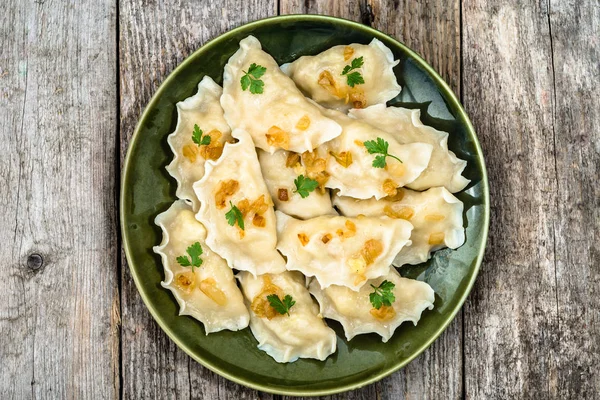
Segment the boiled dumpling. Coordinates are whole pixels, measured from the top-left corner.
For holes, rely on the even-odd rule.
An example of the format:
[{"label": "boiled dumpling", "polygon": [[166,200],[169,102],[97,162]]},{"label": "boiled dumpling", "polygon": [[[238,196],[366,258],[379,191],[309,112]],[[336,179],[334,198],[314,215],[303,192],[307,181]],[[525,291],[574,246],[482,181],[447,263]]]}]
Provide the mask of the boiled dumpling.
[{"label": "boiled dumpling", "polygon": [[[205,171],[204,164],[207,159],[216,160],[221,154],[225,142],[231,139],[231,130],[223,116],[223,111],[219,101],[222,94],[222,88],[206,75],[199,84],[197,93],[183,101],[177,103],[178,117],[177,127],[173,133],[168,136],[167,141],[175,157],[167,167],[167,171],[177,182],[176,194],[178,198],[183,199],[191,205],[196,212],[199,208],[199,204],[192,187],[193,183],[201,179]],[[196,133],[196,143],[194,139],[195,124],[199,129]]]},{"label": "boiled dumpling", "polygon": [[[331,354],[335,352],[337,339],[334,331],[328,327],[319,315],[318,307],[310,295],[304,284],[304,278],[301,274],[293,272],[286,272],[279,274],[267,274],[257,277],[245,272],[240,272],[237,276],[241,284],[242,290],[250,309],[250,327],[253,334],[259,343],[258,347],[280,363],[292,362],[300,358],[311,358],[323,361]],[[268,295],[276,295],[282,302],[288,294],[295,303],[289,309],[289,314],[282,314],[272,307],[268,299]]]},{"label": "boiled dumpling", "polygon": [[[296,153],[280,150],[272,154],[258,149],[258,156],[265,182],[275,204],[275,209],[296,217],[303,219],[313,218],[322,215],[337,215],[332,206],[329,191],[326,189],[321,190],[318,188],[310,192],[299,192],[297,187],[293,181],[300,179],[301,175],[303,180],[308,176],[306,170],[302,165],[300,161],[300,156]],[[308,194],[305,198],[301,194]]]},{"label": "boiled dumpling", "polygon": [[206,162],[206,175],[193,186],[201,205],[196,216],[208,229],[207,244],[224,258],[232,268],[251,272],[252,274],[277,273],[285,270],[285,262],[275,248],[277,241],[275,216],[272,201],[262,176],[254,145],[248,133],[237,128],[232,135],[239,140],[236,144],[227,143],[219,160]]},{"label": "boiled dumpling", "polygon": [[336,122],[324,116],[315,104],[306,99],[291,79],[284,74],[271,56],[262,50],[260,42],[254,36],[249,36],[240,42],[240,48],[230,59],[224,70],[223,94],[220,100],[225,112],[225,118],[232,128],[241,128],[250,133],[256,146],[271,153],[278,149],[290,150],[296,152],[310,151],[319,145],[339,135],[342,129]]},{"label": "boiled dumpling", "polygon": [[[358,44],[342,45],[335,46],[314,56],[304,56],[291,63],[282,65],[281,69],[294,80],[300,89],[315,101],[326,107],[338,109],[344,111],[352,107],[361,108],[371,105],[385,103],[399,94],[401,90],[393,70],[399,61],[394,61],[394,57],[390,49],[377,39],[373,39],[369,45]],[[343,75],[344,69],[349,70]],[[359,83],[361,78],[364,83]]]},{"label": "boiled dumpling", "polygon": [[[154,247],[154,251],[161,256],[166,278],[161,284],[173,293],[180,307],[180,315],[189,315],[204,323],[206,334],[226,329],[235,331],[245,328],[249,322],[249,315],[242,295],[236,284],[232,271],[224,260],[205,244],[206,230],[202,224],[196,220],[192,208],[182,200],[174,201],[170,208],[156,217],[155,222],[163,230],[163,239],[160,245]],[[179,263],[178,257],[185,257],[190,263],[194,263],[194,257],[198,257],[198,251],[193,257],[188,251],[190,247],[201,248],[201,265],[197,267],[184,266]]]},{"label": "boiled dumpling", "polygon": [[343,215],[350,217],[361,215],[373,217],[382,216],[407,220],[414,226],[410,238],[412,242],[411,246],[403,248],[394,260],[396,266],[407,264],[417,264],[427,261],[433,251],[446,247],[455,249],[461,246],[465,240],[465,235],[463,225],[463,203],[454,196],[447,189],[443,188],[432,188],[424,192],[417,192],[406,189],[399,189],[396,197],[377,200],[372,198],[367,200],[358,200],[346,197],[333,196],[333,202]]},{"label": "boiled dumpling", "polygon": [[[424,143],[400,144],[393,136],[362,121],[350,118],[339,112],[329,109],[326,114],[336,119],[343,128],[342,134],[318,149],[315,153],[321,158],[325,160],[325,171],[328,176],[325,186],[332,189],[339,189],[339,195],[348,196],[361,199],[366,199],[372,197],[380,198],[396,194],[396,188],[404,186],[415,180],[426,168],[431,157],[432,145]],[[402,162],[390,156],[385,158],[385,167],[379,168],[372,165],[377,158],[383,156],[376,154],[370,154],[364,143],[368,141],[379,142],[383,144],[387,143],[387,152],[395,157],[399,158]]]},{"label": "boiled dumpling", "polygon": [[466,161],[458,159],[454,153],[448,149],[448,133],[437,130],[422,123],[420,117],[420,110],[413,110],[395,107],[385,107],[385,105],[376,105],[362,110],[356,109],[350,110],[349,115],[366,122],[393,135],[399,143],[405,144],[414,143],[429,143],[434,147],[429,164],[419,177],[412,182],[406,185],[409,189],[420,190],[443,186],[453,193],[460,191],[465,188],[470,181],[461,175],[466,166]]},{"label": "boiled dumpling", "polygon": [[298,220],[277,211],[278,250],[287,258],[287,269],[301,272],[308,277],[314,276],[323,288],[333,285],[345,286],[357,291],[369,279],[373,279],[387,274],[393,259],[405,245],[410,245],[409,238],[412,226],[409,222],[399,219],[361,217],[357,218],[323,216],[304,221]]},{"label": "boiled dumpling", "polygon": [[[370,281],[357,292],[341,286],[331,286],[323,290],[315,279],[309,286],[310,293],[314,295],[320,305],[320,311],[323,317],[337,320],[342,324],[347,340],[351,340],[356,335],[368,333],[376,333],[382,336],[382,341],[386,342],[390,339],[397,327],[407,320],[416,325],[425,309],[433,309],[435,297],[434,291],[427,283],[401,277],[396,270],[392,268],[387,275]],[[392,282],[396,286],[391,290],[396,299],[388,306],[384,304],[378,309],[374,307],[370,300],[370,294],[374,292],[374,287],[379,288],[384,281]]]}]

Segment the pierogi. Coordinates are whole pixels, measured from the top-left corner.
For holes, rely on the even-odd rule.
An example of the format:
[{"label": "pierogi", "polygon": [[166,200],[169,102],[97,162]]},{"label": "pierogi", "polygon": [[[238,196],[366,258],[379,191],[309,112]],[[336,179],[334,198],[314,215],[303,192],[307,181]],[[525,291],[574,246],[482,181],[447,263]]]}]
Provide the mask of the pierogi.
[{"label": "pierogi", "polygon": [[[156,217],[155,222],[162,230],[163,238],[160,245],[154,247],[154,251],[161,256],[165,274],[165,279],[161,285],[172,292],[180,307],[179,314],[192,316],[203,323],[207,334],[227,329],[236,331],[247,327],[249,322],[249,315],[244,303],[242,295],[236,284],[232,271],[221,257],[210,249],[206,243],[206,230],[202,223],[196,220],[192,208],[181,199],[172,204],[170,208]],[[194,268],[190,266],[184,266],[179,263],[178,258],[183,257],[190,259],[188,248],[195,245],[201,248],[201,266]]]},{"label": "pierogi", "polygon": [[203,177],[205,170],[204,165],[207,159],[214,160],[220,158],[225,142],[231,140],[231,129],[224,119],[223,110],[220,105],[222,90],[209,76],[205,76],[199,84],[197,94],[177,103],[178,119],[175,131],[167,137],[167,141],[174,155],[173,161],[166,167],[168,172],[177,182],[176,196],[184,200],[196,211],[199,209],[199,203],[191,185]]}]

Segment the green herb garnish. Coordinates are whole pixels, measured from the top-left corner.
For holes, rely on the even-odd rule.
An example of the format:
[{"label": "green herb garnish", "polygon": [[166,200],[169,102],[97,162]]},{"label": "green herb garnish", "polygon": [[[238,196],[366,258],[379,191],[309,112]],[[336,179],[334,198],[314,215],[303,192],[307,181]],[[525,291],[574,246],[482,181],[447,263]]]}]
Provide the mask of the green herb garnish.
[{"label": "green herb garnish", "polygon": [[199,127],[197,124],[195,124],[193,133],[192,138],[193,142],[199,146],[204,145],[209,145],[211,142],[211,136],[209,135],[204,135],[203,137],[203,132]]},{"label": "green herb garnish", "polygon": [[292,191],[295,193],[299,193],[303,199],[309,196],[310,192],[314,191],[319,185],[317,181],[310,178],[308,178],[303,175],[300,175],[293,181],[296,186],[296,190]]},{"label": "green herb garnish", "polygon": [[375,309],[380,309],[384,305],[390,307],[395,300],[395,297],[393,293],[393,289],[395,288],[395,284],[387,280],[385,280],[377,287],[371,284],[371,287],[375,290],[369,296],[370,301]]},{"label": "green herb garnish", "polygon": [[202,247],[198,241],[189,246],[186,251],[189,257],[184,255],[176,258],[177,262],[184,267],[191,267],[193,272],[195,267],[200,267],[204,261],[200,257],[203,253]]},{"label": "green herb garnish", "polygon": [[249,88],[252,94],[263,94],[264,82],[260,79],[266,71],[266,68],[256,64],[252,63],[247,71],[242,71],[246,74],[242,76],[240,81],[241,83],[242,90],[245,91]]},{"label": "green herb garnish", "polygon": [[389,143],[381,138],[378,137],[376,140],[372,140],[363,142],[369,154],[381,154],[376,156],[373,162],[372,161],[372,166],[376,168],[384,168],[386,165],[386,157],[391,157],[402,163],[402,161],[397,157],[393,155],[388,153],[388,149]]},{"label": "green herb garnish", "polygon": [[230,201],[231,209],[225,215],[230,226],[234,226],[237,222],[237,224],[242,230],[246,229],[244,227],[244,221],[243,216],[240,210]]},{"label": "green herb garnish", "polygon": [[268,300],[272,308],[273,308],[280,314],[287,314],[289,317],[289,311],[296,302],[292,298],[290,295],[286,295],[282,301],[277,294],[272,294],[267,296],[267,300]]},{"label": "green herb garnish", "polygon": [[362,67],[363,63],[363,56],[352,60],[350,65],[346,65],[343,70],[341,75],[346,75],[347,79],[347,83],[351,88],[358,84],[363,84],[365,83],[362,75],[358,71],[350,72],[355,69]]}]

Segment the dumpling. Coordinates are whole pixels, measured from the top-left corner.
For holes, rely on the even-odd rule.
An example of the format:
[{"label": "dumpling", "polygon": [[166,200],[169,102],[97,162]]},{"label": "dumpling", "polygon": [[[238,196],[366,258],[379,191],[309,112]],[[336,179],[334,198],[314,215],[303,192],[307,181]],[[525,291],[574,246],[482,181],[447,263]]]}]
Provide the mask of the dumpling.
[{"label": "dumpling", "polygon": [[234,144],[227,143],[219,160],[206,162],[206,175],[192,186],[201,204],[200,209],[196,216],[208,229],[207,244],[225,259],[232,268],[251,272],[253,274],[276,273],[285,271],[285,262],[276,249],[277,240],[275,215],[271,198],[263,179],[252,139],[247,132],[238,129],[233,131],[233,136],[240,141]]},{"label": "dumpling", "polygon": [[[339,112],[329,109],[326,114],[335,118],[343,128],[342,134],[318,149],[316,153],[321,158],[325,159],[325,171],[329,176],[324,186],[333,189],[339,189],[339,195],[363,199],[374,197],[378,199],[386,196],[395,195],[397,187],[402,187],[413,181],[424,171],[428,164],[432,153],[433,146],[425,143],[400,144],[391,134],[380,130],[362,121],[350,118]],[[364,143],[368,141],[379,142],[383,144],[387,143],[387,151],[391,156],[385,157],[385,167],[377,168],[372,165],[378,156],[380,161],[384,156],[369,153]],[[395,157],[399,158],[402,162],[398,161]]]},{"label": "dumpling", "polygon": [[359,290],[368,279],[373,279],[387,274],[393,259],[405,245],[411,244],[409,238],[412,226],[409,222],[399,219],[361,217],[357,218],[323,216],[304,221],[298,220],[277,211],[278,250],[287,258],[286,269],[301,272],[308,277],[314,276],[323,288],[333,285],[347,286],[353,290]]},{"label": "dumpling", "polygon": [[[373,39],[369,45],[358,44],[342,45],[335,46],[315,56],[304,56],[291,63],[282,65],[281,70],[291,77],[300,89],[311,98],[323,106],[345,111],[352,107],[361,108],[376,104],[384,104],[399,94],[401,89],[392,70],[400,61],[394,61],[394,57],[390,49],[377,39]],[[343,72],[350,66],[350,70],[345,75]],[[361,76],[363,83],[359,83]]]},{"label": "dumpling", "polygon": [[291,79],[284,74],[271,56],[262,50],[260,42],[254,36],[249,36],[240,42],[240,48],[229,60],[224,70],[223,94],[221,98],[221,104],[225,111],[225,118],[232,128],[240,128],[249,132],[256,146],[271,153],[278,149],[290,150],[296,152],[310,151],[319,145],[339,135],[342,129],[336,122],[324,116],[315,104],[306,99]]},{"label": "dumpling", "polygon": [[[279,274],[267,274],[257,277],[245,272],[241,272],[236,276],[239,280],[250,311],[250,329],[259,343],[258,348],[264,351],[280,363],[292,362],[300,358],[311,358],[323,361],[331,354],[336,351],[337,338],[335,332],[327,326],[319,314],[318,307],[310,295],[304,284],[304,278],[301,274],[293,272],[286,272]],[[268,299],[268,295],[276,295],[282,302],[288,294],[295,303],[288,310],[289,314],[282,314],[272,307]]]},{"label": "dumpling", "polygon": [[[370,281],[357,292],[341,286],[331,286],[323,290],[314,279],[308,288],[320,305],[320,311],[323,317],[339,321],[343,326],[346,338],[350,340],[356,335],[368,333],[376,333],[382,336],[382,341],[386,342],[390,339],[397,327],[406,321],[411,321],[416,326],[424,309],[433,309],[435,298],[434,291],[427,283],[401,277],[396,270],[392,268],[387,275]],[[395,297],[391,306],[382,305],[379,309],[374,308],[370,300],[370,294],[374,292],[373,286],[378,288],[385,280],[395,285],[392,291]]]},{"label": "dumpling", "polygon": [[[221,87],[212,80],[209,76],[205,76],[199,84],[197,93],[183,101],[177,103],[178,117],[177,127],[173,133],[168,136],[167,141],[175,157],[166,168],[168,172],[177,182],[177,188],[176,193],[177,197],[186,201],[197,211],[199,207],[199,203],[194,193],[192,185],[203,177],[205,170],[204,164],[207,159],[216,160],[221,154],[225,142],[231,139],[231,129],[224,119],[223,110],[219,102],[222,91]],[[195,139],[201,143],[203,139],[207,144],[195,143],[193,139],[195,128],[198,124],[200,138]],[[204,137],[211,137],[205,140]]]},{"label": "dumpling", "polygon": [[[224,260],[206,245],[206,228],[195,217],[191,207],[182,200],[174,201],[170,208],[156,217],[155,222],[163,231],[163,238],[160,245],[154,247],[154,252],[161,256],[166,278],[161,285],[172,292],[180,307],[180,315],[189,315],[204,323],[206,334],[223,330],[241,330],[249,325],[249,316],[242,294],[236,284],[233,273]],[[180,264],[177,258],[184,257],[193,264],[198,254],[193,252],[194,258],[188,251],[190,247],[201,248],[201,265],[197,267],[187,267]]]},{"label": "dumpling", "polygon": [[358,200],[346,197],[333,196],[333,202],[343,215],[350,217],[361,215],[372,217],[383,216],[408,220],[414,227],[410,237],[411,246],[403,248],[393,261],[396,266],[401,266],[405,264],[417,264],[427,261],[433,251],[446,247],[453,249],[460,247],[465,242],[465,234],[463,224],[463,203],[443,187],[429,189],[424,192],[417,192],[406,189],[399,189],[397,195],[393,198],[377,200],[372,198],[367,200]]},{"label": "dumpling", "polygon": [[[300,161],[300,156],[296,153],[280,150],[272,154],[258,149],[258,156],[265,182],[275,204],[275,209],[296,217],[303,219],[313,218],[322,215],[337,215],[332,206],[329,192],[327,189],[319,190],[319,188],[310,192],[298,192],[294,181],[298,179],[301,174],[304,180],[308,176],[306,170],[302,165]],[[303,198],[300,193],[305,194],[309,195]]]},{"label": "dumpling", "polygon": [[350,110],[349,116],[362,120],[393,135],[398,142],[402,144],[417,143],[415,142],[426,143],[433,145],[433,151],[428,166],[418,178],[406,185],[409,189],[420,190],[443,186],[451,192],[455,193],[465,188],[470,181],[461,175],[466,166],[466,161],[457,158],[455,154],[448,149],[448,133],[437,130],[422,123],[420,117],[420,110],[413,110],[395,107],[385,107],[385,105],[376,105],[362,110],[356,109]]}]

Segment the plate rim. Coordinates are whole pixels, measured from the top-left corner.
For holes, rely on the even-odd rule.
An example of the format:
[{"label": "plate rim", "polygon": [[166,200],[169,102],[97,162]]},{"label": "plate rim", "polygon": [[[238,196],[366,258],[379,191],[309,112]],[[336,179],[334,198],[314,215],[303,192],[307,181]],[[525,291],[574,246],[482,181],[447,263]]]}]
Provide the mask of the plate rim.
[{"label": "plate rim", "polygon": [[[480,270],[487,244],[489,230],[490,214],[489,181],[483,152],[474,128],[465,110],[454,92],[436,71],[418,54],[399,40],[374,28],[343,18],[323,15],[289,14],[268,17],[243,24],[211,39],[190,54],[170,72],[157,89],[139,117],[128,144],[121,171],[121,183],[119,189],[119,204],[121,241],[130,273],[134,281],[136,288],[144,303],[154,320],[173,342],[190,357],[208,369],[232,382],[257,390],[272,394],[296,396],[325,396],[358,389],[376,382],[403,368],[430,347],[447,328],[462,308],[473,287]],[[207,46],[215,45],[217,41],[233,36],[240,32],[267,22],[284,22],[292,20],[298,22],[324,22],[343,25],[366,32],[374,37],[385,36],[409,54],[449,96],[448,100],[454,105],[465,122],[467,130],[479,155],[478,160],[481,164],[484,204],[482,233],[483,240],[478,252],[473,273],[456,306],[445,321],[436,330],[433,335],[410,356],[403,361],[381,371],[372,377],[350,384],[329,389],[308,390],[304,389],[274,389],[246,378],[232,375],[228,371],[211,364],[211,362],[196,354],[177,338],[173,332],[164,322],[157,311],[151,305],[148,296],[143,289],[136,269],[132,267],[135,263],[130,251],[127,224],[124,210],[126,206],[124,194],[128,185],[132,150],[139,138],[142,122],[146,120],[150,111],[155,106],[165,89],[179,71],[192,61],[198,53],[206,50]]]}]

